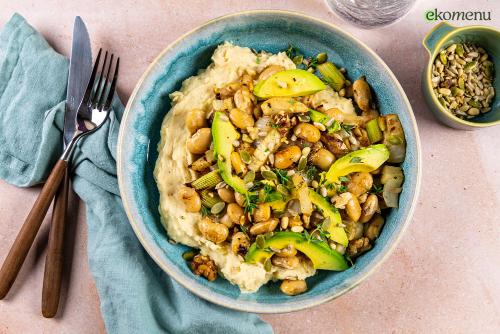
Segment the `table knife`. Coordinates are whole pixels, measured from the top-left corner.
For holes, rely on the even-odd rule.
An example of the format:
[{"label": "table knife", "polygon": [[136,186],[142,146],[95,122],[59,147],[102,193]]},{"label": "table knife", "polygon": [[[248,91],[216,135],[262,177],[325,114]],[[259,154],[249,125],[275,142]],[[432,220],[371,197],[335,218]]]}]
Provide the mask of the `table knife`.
[{"label": "table knife", "polygon": [[[64,179],[57,191],[54,202],[45,267],[42,296],[42,313],[44,317],[49,318],[54,317],[57,313],[60,297],[63,260],[63,245],[66,223],[66,217],[70,178],[70,165],[68,165],[65,172]],[[92,68],[92,60],[90,40],[86,27],[82,19],[77,15],[74,23],[71,55],[67,91],[66,112],[65,110],[63,140],[65,149],[74,137],[76,126],[76,115],[90,77]]]}]

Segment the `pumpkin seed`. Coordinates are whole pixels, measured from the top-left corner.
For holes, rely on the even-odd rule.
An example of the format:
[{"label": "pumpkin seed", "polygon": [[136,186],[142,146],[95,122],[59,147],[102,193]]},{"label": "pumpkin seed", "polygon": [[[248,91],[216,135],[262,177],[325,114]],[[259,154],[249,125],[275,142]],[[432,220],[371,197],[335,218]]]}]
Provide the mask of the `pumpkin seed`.
[{"label": "pumpkin seed", "polygon": [[269,258],[265,261],[264,265],[264,269],[268,272],[272,269],[272,264],[270,258]]},{"label": "pumpkin seed", "polygon": [[293,61],[295,65],[300,65],[303,61],[303,57],[302,55],[298,55],[298,56],[293,57],[292,61]]},{"label": "pumpkin seed", "polygon": [[442,64],[445,65],[447,64],[448,60],[446,55],[446,51],[442,50],[444,51],[441,51],[439,56]]},{"label": "pumpkin seed", "polygon": [[461,76],[458,80],[458,84],[460,89],[464,90],[464,80]]},{"label": "pumpkin seed", "polygon": [[244,176],[244,178],[243,179],[245,183],[250,183],[254,181],[255,179],[255,171],[251,170]]},{"label": "pumpkin seed", "polygon": [[277,181],[277,177],[275,173],[269,170],[263,170],[265,171],[261,171],[261,174],[264,179],[272,181]]},{"label": "pumpkin seed", "polygon": [[471,71],[475,68],[476,68],[477,65],[477,61],[470,61],[472,62],[468,62],[464,67],[464,71],[467,73]]},{"label": "pumpkin seed", "polygon": [[186,261],[191,261],[194,257],[196,254],[197,253],[193,250],[188,250],[190,251],[187,251],[182,254],[182,258]]},{"label": "pumpkin seed", "polygon": [[221,201],[222,202],[218,202],[212,206],[211,210],[210,210],[212,214],[216,215],[223,211],[223,210],[225,206],[225,202]]},{"label": "pumpkin seed", "polygon": [[310,117],[306,115],[301,114],[297,116],[299,117],[298,118],[300,122],[308,122],[310,121]]},{"label": "pumpkin seed", "polygon": [[297,168],[298,171],[301,171],[305,169],[307,162],[307,158],[304,156],[302,156],[299,161]]},{"label": "pumpkin seed", "polygon": [[451,92],[453,96],[460,96],[464,94],[463,90],[454,86],[454,87],[451,88]]},{"label": "pumpkin seed", "polygon": [[475,108],[482,108],[481,102],[480,104],[479,102],[474,100],[471,100],[467,103],[471,106]]},{"label": "pumpkin seed", "polygon": [[264,235],[258,235],[256,238],[256,244],[257,248],[262,249],[264,248],[265,244],[265,239]]},{"label": "pumpkin seed", "polygon": [[268,232],[264,234],[264,237],[266,240],[270,238],[274,235],[274,232],[270,231],[272,232]]},{"label": "pumpkin seed", "polygon": [[251,161],[251,155],[246,151],[241,151],[240,154],[241,159],[245,164],[249,164]]}]

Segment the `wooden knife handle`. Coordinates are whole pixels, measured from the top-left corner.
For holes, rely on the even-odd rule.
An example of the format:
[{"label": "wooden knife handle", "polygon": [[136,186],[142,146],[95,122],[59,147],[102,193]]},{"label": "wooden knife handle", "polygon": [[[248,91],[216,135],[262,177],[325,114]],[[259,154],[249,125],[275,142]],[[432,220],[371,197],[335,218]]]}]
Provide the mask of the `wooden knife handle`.
[{"label": "wooden knife handle", "polygon": [[56,164],[40,193],[13,244],[0,270],[0,299],[4,299],[14,282],[38,232],[44,218],[64,175],[67,166],[67,162],[63,160],[59,160]]},{"label": "wooden knife handle", "polygon": [[47,251],[45,266],[42,295],[42,313],[44,317],[51,318],[56,315],[58,308],[60,296],[63,261],[63,244],[65,231],[69,186],[69,171],[66,169],[64,179],[57,192],[55,197]]}]

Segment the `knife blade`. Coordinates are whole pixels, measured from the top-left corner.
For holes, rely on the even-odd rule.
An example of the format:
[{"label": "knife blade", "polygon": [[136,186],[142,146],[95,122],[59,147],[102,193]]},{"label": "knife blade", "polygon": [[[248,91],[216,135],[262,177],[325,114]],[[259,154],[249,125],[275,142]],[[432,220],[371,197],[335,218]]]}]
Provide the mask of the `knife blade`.
[{"label": "knife blade", "polygon": [[81,17],[77,16],[75,19],[73,32],[72,49],[69,72],[67,90],[67,95],[66,110],[64,120],[64,145],[66,146],[72,139],[76,130],[76,115],[90,77],[92,69],[92,55],[89,35],[86,27]]},{"label": "knife blade", "polygon": [[[46,259],[42,295],[42,313],[44,317],[51,318],[55,316],[59,305],[62,275],[63,259],[63,240],[65,232],[67,206],[69,190],[69,165],[65,171],[64,179],[58,189],[55,197],[49,238],[49,242]],[[86,27],[82,19],[77,15],[74,24],[72,46],[68,79],[66,107],[64,119],[64,124],[63,143],[65,148],[71,141],[75,134],[77,126],[77,113],[85,92],[92,70],[92,60],[90,40]]]}]

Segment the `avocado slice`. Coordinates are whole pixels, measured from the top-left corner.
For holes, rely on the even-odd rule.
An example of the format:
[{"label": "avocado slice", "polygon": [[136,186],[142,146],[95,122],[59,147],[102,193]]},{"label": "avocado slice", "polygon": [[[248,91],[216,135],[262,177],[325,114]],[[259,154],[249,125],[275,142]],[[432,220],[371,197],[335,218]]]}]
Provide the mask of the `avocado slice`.
[{"label": "avocado slice", "polygon": [[348,238],[344,228],[338,226],[342,223],[342,219],[338,210],[333,206],[322,196],[311,189],[309,189],[309,196],[312,202],[322,213],[325,218],[327,217],[330,219],[330,223],[328,227],[327,226],[327,231],[330,235],[330,239],[344,246],[348,246]]},{"label": "avocado slice", "polygon": [[381,166],[384,162],[388,160],[390,152],[385,144],[376,144],[347,154],[334,162],[325,175],[325,183],[330,184],[338,181],[339,177],[347,175],[354,172],[370,172],[375,170]]},{"label": "avocado slice", "polygon": [[298,250],[307,256],[312,262],[315,269],[339,271],[345,270],[349,268],[348,264],[342,255],[336,251],[330,248],[326,242],[318,240],[310,240],[300,233],[284,231],[286,232],[277,232],[265,240],[263,247],[259,248],[256,243],[253,243],[245,257],[245,261],[249,263],[264,263],[275,253],[270,249],[281,249],[290,244],[294,246]]},{"label": "avocado slice", "polygon": [[262,99],[265,99],[273,97],[296,97],[309,95],[325,89],[326,85],[315,75],[307,71],[300,69],[292,69],[279,72],[272,75],[267,79],[259,81],[254,88],[254,95]]},{"label": "avocado slice", "polygon": [[241,194],[247,194],[248,190],[246,189],[245,182],[239,177],[232,174],[232,169],[230,157],[233,150],[233,146],[232,143],[240,137],[240,134],[236,131],[234,127],[230,122],[227,116],[221,112],[215,112],[215,113],[212,125],[212,132],[214,148],[214,154],[217,160],[218,169],[221,176],[225,183]]}]

